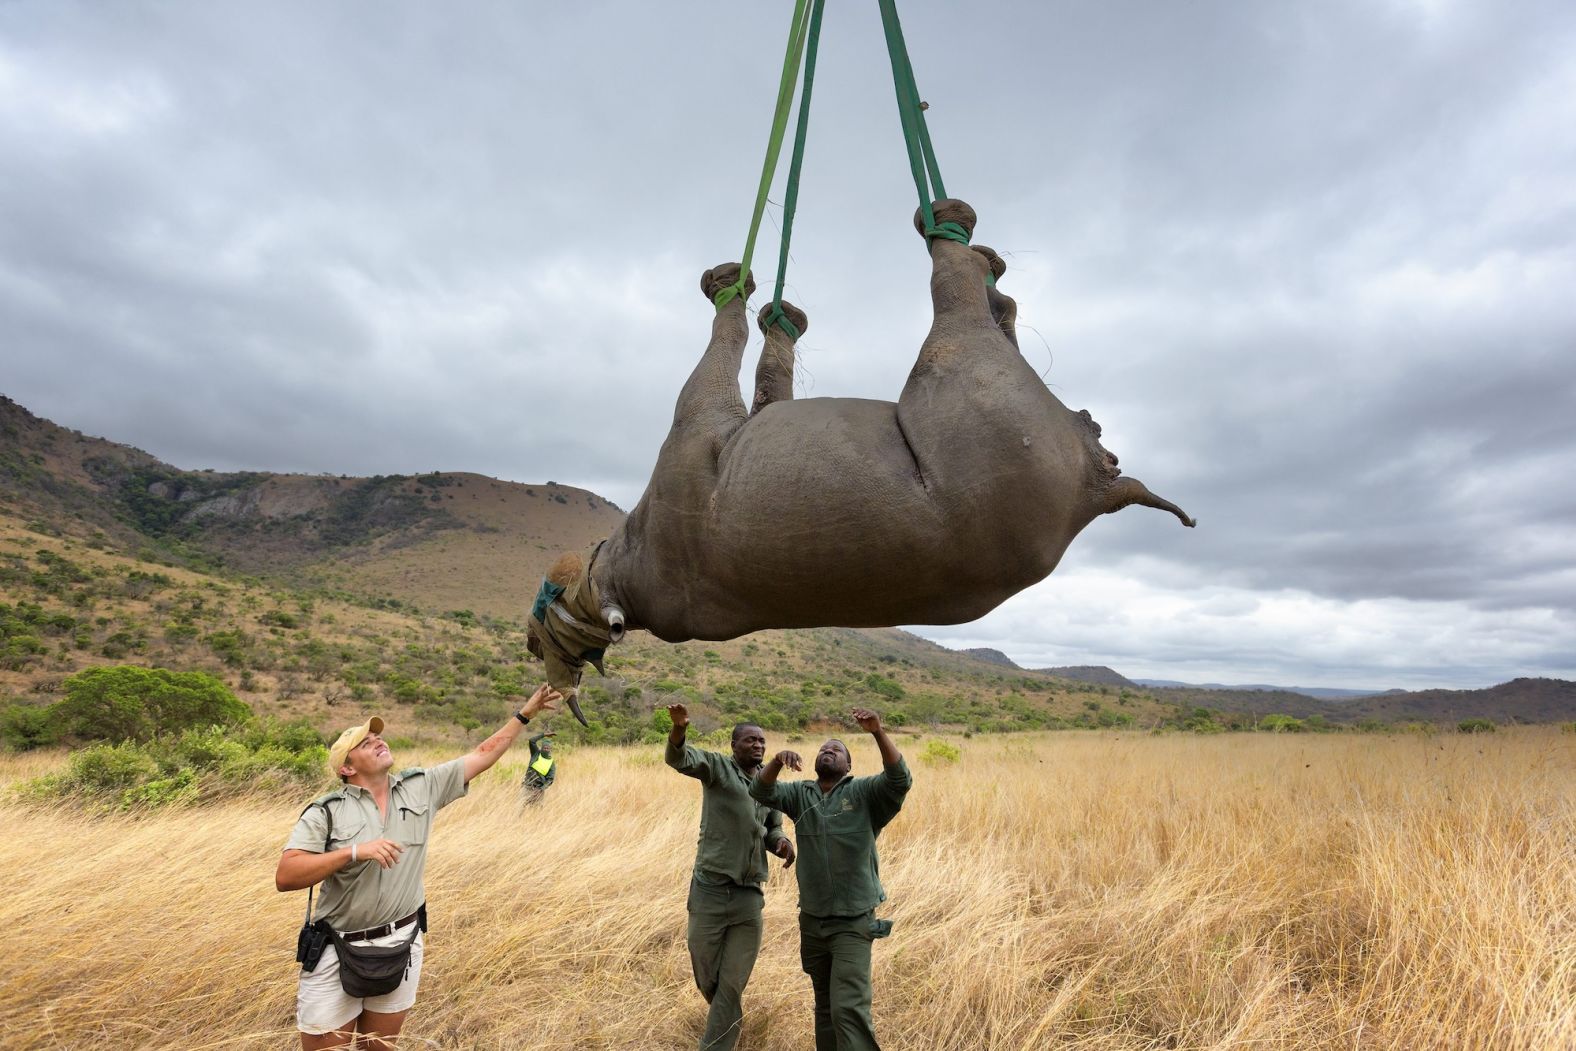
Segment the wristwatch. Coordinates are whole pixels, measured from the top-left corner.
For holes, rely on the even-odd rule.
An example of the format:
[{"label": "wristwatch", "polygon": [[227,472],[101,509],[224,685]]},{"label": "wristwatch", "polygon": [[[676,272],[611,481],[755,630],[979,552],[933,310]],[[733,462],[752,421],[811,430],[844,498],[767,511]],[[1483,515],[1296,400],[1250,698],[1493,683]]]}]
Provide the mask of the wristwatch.
[{"label": "wristwatch", "polygon": [[513,716],[523,725],[528,725],[530,721],[529,717],[523,715],[521,711],[516,711]]}]

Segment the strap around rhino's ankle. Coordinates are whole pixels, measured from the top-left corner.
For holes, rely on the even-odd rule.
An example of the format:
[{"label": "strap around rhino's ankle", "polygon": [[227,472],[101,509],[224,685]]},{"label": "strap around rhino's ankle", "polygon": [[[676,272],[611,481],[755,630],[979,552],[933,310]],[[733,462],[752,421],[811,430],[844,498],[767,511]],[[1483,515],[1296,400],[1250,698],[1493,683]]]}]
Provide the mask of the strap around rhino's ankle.
[{"label": "strap around rhino's ankle", "polygon": [[808,323],[807,315],[792,304],[785,301],[775,301],[759,313],[757,321],[763,335],[767,334],[772,327],[778,327],[793,341],[797,341],[807,331]]},{"label": "strap around rhino's ankle", "polygon": [[981,245],[971,245],[972,250],[981,255],[987,260],[989,267],[986,277],[986,286],[995,289],[997,280],[1005,274],[1007,267],[1004,260],[991,248]]},{"label": "strap around rhino's ankle", "polygon": [[956,199],[942,199],[933,203],[930,216],[935,222],[927,223],[926,209],[917,209],[914,219],[915,228],[929,243],[939,238],[969,245],[977,220],[976,212],[966,203]]}]

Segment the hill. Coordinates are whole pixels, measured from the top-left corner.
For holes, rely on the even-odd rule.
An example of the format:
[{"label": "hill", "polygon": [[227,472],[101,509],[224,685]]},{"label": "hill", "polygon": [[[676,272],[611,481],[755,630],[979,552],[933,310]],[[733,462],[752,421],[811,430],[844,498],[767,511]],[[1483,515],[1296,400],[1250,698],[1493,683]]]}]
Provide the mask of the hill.
[{"label": "hill", "polygon": [[1140,678],[1131,680],[1139,686],[1166,688],[1193,688],[1209,690],[1240,690],[1296,693],[1322,700],[1340,701],[1389,693],[1406,692],[1393,689],[1359,689],[1316,687],[1284,686],[1265,684],[1190,683],[1173,680]]},{"label": "hill", "polygon": [[499,617],[518,616],[534,595],[544,568],[559,551],[582,546],[612,530],[624,515],[615,505],[591,492],[555,482],[516,484],[465,472],[360,478],[243,472],[225,473],[179,469],[135,448],[61,428],[0,395],[0,495],[15,514],[67,535],[94,536],[122,550],[152,552],[190,568],[217,569],[402,601],[428,608],[465,608]]},{"label": "hill", "polygon": [[1137,689],[1138,685],[1110,668],[1103,666],[1067,666],[1039,669],[1040,673],[1070,680],[1126,688]]},{"label": "hill", "polygon": [[962,649],[958,651],[979,660],[1018,670],[1020,666],[1000,650],[984,647]]},{"label": "hill", "polygon": [[[616,526],[623,512],[597,494],[555,482],[516,484],[465,472],[364,478],[184,470],[137,449],[59,427],[0,395],[0,701],[47,702],[67,675],[94,664],[127,662],[216,673],[258,710],[334,725],[372,706],[391,712],[429,736],[452,735],[507,716],[507,698],[539,674],[524,649],[523,614],[547,563],[558,551],[584,547]],[[598,722],[589,739],[628,740],[652,731],[652,706],[677,697],[695,705],[701,729],[748,715],[781,732],[837,723],[851,703],[878,705],[898,725],[986,730],[1183,725],[1201,708],[1234,714],[1239,722],[1272,713],[1345,722],[1484,717],[1504,721],[1576,720],[1575,684],[1521,679],[1491,690],[1392,694],[1335,704],[1277,691],[1143,688],[1105,666],[1022,670],[997,650],[953,651],[901,630],[825,629],[762,632],[730,642],[666,645],[638,632],[609,655],[607,679],[587,678],[586,692]]]}]

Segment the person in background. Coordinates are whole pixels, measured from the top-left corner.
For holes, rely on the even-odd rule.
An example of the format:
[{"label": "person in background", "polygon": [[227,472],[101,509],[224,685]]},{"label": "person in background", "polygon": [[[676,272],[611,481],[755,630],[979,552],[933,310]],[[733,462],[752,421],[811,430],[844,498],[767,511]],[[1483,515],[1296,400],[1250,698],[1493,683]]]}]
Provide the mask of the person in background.
[{"label": "person in background", "polygon": [[552,738],[557,735],[552,732],[546,732],[529,737],[530,759],[522,783],[523,802],[526,806],[540,803],[546,791],[554,782],[557,770],[556,761],[552,754]]},{"label": "person in background", "polygon": [[687,903],[687,942],[696,986],[709,1005],[706,1023],[698,1045],[701,1051],[732,1051],[742,1029],[742,996],[755,964],[763,934],[763,884],[768,878],[767,853],[783,858],[785,868],[794,864],[795,848],[781,830],[781,813],[753,801],[748,793],[752,777],[758,772],[767,747],[763,729],[745,722],[733,729],[730,753],[703,751],[685,743],[689,716],[683,703],[666,705],[672,723],[665,750],[665,763],[680,773],[698,780],[703,785],[701,825]]}]

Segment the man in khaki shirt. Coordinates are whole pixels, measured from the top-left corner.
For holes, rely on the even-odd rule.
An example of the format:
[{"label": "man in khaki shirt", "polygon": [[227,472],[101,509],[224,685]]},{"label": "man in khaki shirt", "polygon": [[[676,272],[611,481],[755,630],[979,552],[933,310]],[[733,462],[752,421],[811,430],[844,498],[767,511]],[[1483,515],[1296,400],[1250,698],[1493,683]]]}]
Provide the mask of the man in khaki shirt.
[{"label": "man in khaki shirt", "polygon": [[[282,892],[323,885],[315,913],[348,942],[395,946],[409,940],[425,900],[423,873],[430,828],[438,810],[466,794],[469,782],[496,763],[535,713],[554,710],[560,694],[544,684],[502,728],[467,755],[433,767],[410,769],[392,775],[393,757],[382,737],[384,721],[376,716],[344,731],[329,752],[329,766],[343,787],[314,801],[299,818],[276,869],[276,887]],[[297,1021],[304,1051],[351,1046],[360,1033],[361,1047],[390,1050],[417,993],[424,937],[416,932],[404,981],[392,993],[357,999],[342,990],[335,947],[328,943],[312,972],[301,973],[298,989]]]}]

